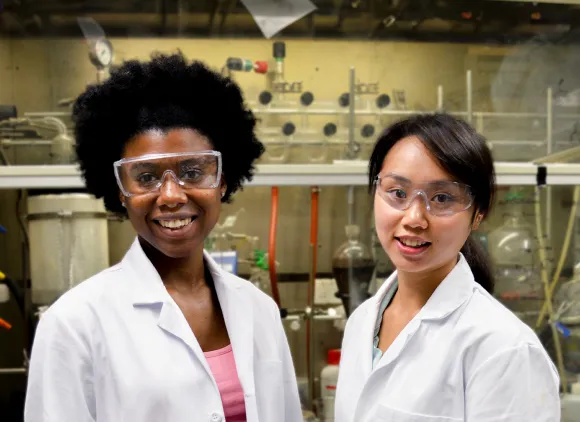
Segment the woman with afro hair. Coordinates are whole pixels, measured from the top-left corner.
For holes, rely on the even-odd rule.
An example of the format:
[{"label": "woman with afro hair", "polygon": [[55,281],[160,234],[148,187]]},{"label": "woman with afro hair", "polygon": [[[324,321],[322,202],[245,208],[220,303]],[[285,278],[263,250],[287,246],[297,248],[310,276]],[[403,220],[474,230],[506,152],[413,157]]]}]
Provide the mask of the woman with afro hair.
[{"label": "woman with afro hair", "polygon": [[65,293],[44,313],[38,325],[31,358],[25,413],[25,422],[199,422],[299,422],[303,420],[292,359],[278,309],[274,302],[252,284],[221,269],[203,249],[204,241],[218,220],[221,206],[253,175],[255,161],[265,151],[255,134],[256,119],[245,105],[241,90],[231,79],[223,77],[199,62],[188,63],[182,54],[156,55],[148,62],[127,61],[102,84],[90,86],[76,101],[73,111],[77,156],[88,191],[104,201],[106,209],[129,218],[138,236],[121,262],[87,280]]}]

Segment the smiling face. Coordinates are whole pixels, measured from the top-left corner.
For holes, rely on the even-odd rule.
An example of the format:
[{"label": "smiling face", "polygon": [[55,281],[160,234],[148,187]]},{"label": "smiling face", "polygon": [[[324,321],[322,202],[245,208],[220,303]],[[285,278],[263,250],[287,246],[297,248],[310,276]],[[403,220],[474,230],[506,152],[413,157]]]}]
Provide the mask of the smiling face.
[{"label": "smiling face", "polygon": [[[374,207],[376,229],[381,244],[396,268],[399,274],[405,273],[424,276],[435,276],[442,279],[452,270],[457,261],[457,257],[471,230],[476,228],[477,223],[472,223],[473,205],[462,211],[469,203],[454,208],[459,211],[452,215],[432,215],[427,209],[427,200],[434,213],[444,214],[442,203],[450,198],[448,190],[437,191],[440,182],[458,182],[439,166],[437,161],[417,137],[411,136],[401,140],[394,145],[385,158],[379,175],[391,175],[394,182],[386,187],[392,188],[390,195],[391,204],[387,203],[385,190],[378,187],[375,194]],[[425,188],[425,194],[410,195],[413,199],[407,209],[403,209],[395,202],[413,192],[414,187]]]},{"label": "smiling face", "polygon": [[[168,257],[184,259],[203,246],[203,242],[218,220],[221,207],[221,198],[225,188],[223,182],[216,188],[188,188],[180,186],[174,178],[170,175],[164,178],[164,182],[158,191],[131,196],[126,198],[120,193],[121,200],[125,205],[130,220],[139,236],[156,249]],[[174,129],[169,131],[151,130],[138,134],[126,144],[122,158],[134,158],[148,154],[171,153],[191,153],[212,150],[212,146],[208,139],[191,129]]]}]

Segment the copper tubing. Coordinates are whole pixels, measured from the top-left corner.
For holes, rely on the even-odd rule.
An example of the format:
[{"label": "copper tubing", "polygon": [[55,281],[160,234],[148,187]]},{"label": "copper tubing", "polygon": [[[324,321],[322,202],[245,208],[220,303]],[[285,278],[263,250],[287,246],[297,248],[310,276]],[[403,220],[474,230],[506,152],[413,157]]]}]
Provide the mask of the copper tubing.
[{"label": "copper tubing", "polygon": [[311,407],[313,407],[314,389],[314,366],[313,361],[314,355],[314,351],[312,339],[313,335],[314,299],[315,295],[316,273],[317,262],[318,236],[318,222],[319,200],[319,187],[311,187],[311,202],[310,243],[311,265],[309,281],[307,302],[311,312],[310,317],[306,319],[306,326],[307,368],[309,384],[309,399]]},{"label": "copper tubing", "polygon": [[279,198],[277,185],[272,187],[271,202],[271,214],[270,223],[269,240],[268,259],[268,263],[271,287],[272,295],[273,299],[280,309],[280,300],[278,286],[276,276],[276,262],[275,258],[276,254],[276,237],[278,213],[278,202]]}]

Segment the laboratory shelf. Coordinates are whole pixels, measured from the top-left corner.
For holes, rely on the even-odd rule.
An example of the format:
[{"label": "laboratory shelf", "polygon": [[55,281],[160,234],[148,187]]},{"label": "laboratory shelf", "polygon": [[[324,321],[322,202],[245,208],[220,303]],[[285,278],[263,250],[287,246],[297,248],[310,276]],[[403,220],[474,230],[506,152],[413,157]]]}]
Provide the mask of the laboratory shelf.
[{"label": "laboratory shelf", "polygon": [[[255,177],[247,186],[363,186],[367,184],[368,163],[364,161],[337,161],[332,164],[265,164],[257,165]],[[0,189],[57,189],[80,188],[84,186],[78,167],[74,165],[17,165],[13,166],[0,166]],[[496,162],[495,166],[498,185],[516,185],[531,186],[539,184],[556,185],[580,185],[580,164],[540,164],[528,163]]]}]

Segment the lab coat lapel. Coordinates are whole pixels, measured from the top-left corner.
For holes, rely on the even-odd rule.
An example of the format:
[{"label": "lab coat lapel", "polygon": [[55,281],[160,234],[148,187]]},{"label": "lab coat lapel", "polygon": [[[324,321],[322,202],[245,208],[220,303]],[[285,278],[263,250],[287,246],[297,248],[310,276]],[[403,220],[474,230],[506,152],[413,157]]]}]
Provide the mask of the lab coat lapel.
[{"label": "lab coat lapel", "polygon": [[364,378],[362,379],[367,379],[373,370],[372,366],[374,334],[376,323],[381,302],[383,298],[396,278],[396,273],[394,271],[382,285],[374,296],[370,300],[370,305],[364,318],[363,332],[362,335],[363,340],[359,350],[361,354],[359,358],[361,365],[361,372]]},{"label": "lab coat lapel", "polygon": [[[385,353],[374,370],[377,371],[387,366],[396,359],[403,351],[409,341],[417,331],[422,323],[427,323],[431,320],[438,320],[447,317],[464,303],[472,295],[474,282],[472,273],[463,255],[460,253],[458,262],[454,268],[440,284],[435,290],[427,302],[419,312],[400,333]],[[384,294],[380,296],[379,304]]]},{"label": "lab coat lapel", "polygon": [[129,293],[132,295],[134,308],[148,308],[157,313],[157,324],[160,328],[181,341],[188,346],[202,364],[209,376],[213,379],[212,373],[201,348],[181,310],[167,291],[157,271],[145,254],[137,238],[134,242],[122,261],[123,268],[127,269],[133,274],[133,283]]},{"label": "lab coat lapel", "polygon": [[253,396],[255,391],[254,370],[254,335],[253,312],[249,298],[245,298],[243,286],[243,281],[221,269],[209,255],[204,252],[204,258],[211,272],[231,343],[240,380],[245,394]]}]

